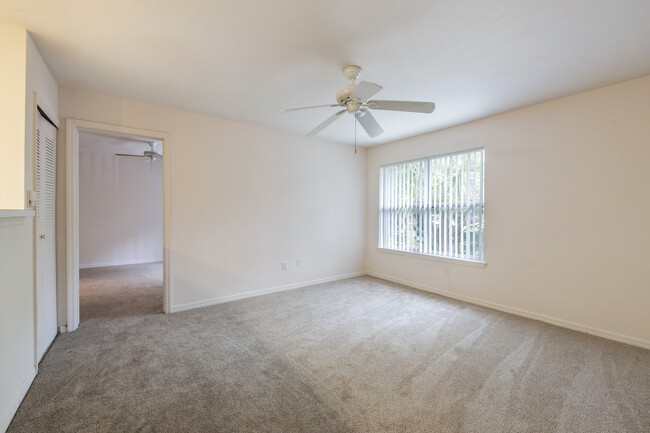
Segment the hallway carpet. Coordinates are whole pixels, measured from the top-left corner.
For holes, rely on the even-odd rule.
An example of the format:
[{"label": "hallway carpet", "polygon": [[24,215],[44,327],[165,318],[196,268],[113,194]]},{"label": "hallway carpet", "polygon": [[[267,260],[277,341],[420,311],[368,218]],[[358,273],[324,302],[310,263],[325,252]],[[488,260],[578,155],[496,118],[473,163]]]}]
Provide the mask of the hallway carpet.
[{"label": "hallway carpet", "polygon": [[650,351],[418,291],[370,277],[353,278],[169,315],[161,314],[161,276],[156,264],[84,270],[81,302],[82,322],[78,330],[58,337],[40,365],[38,374],[8,432],[447,432],[650,432]]}]

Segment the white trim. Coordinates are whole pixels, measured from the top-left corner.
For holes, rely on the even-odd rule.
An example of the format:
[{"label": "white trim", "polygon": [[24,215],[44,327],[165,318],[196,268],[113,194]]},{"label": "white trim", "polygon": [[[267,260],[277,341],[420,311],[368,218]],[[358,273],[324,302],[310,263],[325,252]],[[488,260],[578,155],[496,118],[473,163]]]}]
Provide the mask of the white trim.
[{"label": "white trim", "polygon": [[379,247],[377,247],[377,251],[383,253],[387,253],[399,255],[414,258],[430,260],[476,268],[484,268],[488,265],[486,262],[482,262],[472,261],[454,258],[444,257],[420,253],[396,250]]},{"label": "white trim", "polygon": [[280,286],[250,291],[239,294],[230,295],[198,301],[172,306],[171,312],[175,313],[218,304],[230,302],[247,298],[259,296],[294,289],[350,278],[367,275],[365,271],[357,272],[307,281]]},{"label": "white trim", "polygon": [[540,321],[573,330],[647,349],[650,349],[650,341],[636,337],[626,335],[558,318],[496,303],[436,288],[390,276],[370,271],[368,271],[367,275],[411,287],[420,290],[477,305],[512,314]]},{"label": "white trim", "polygon": [[78,300],[79,294],[78,263],[78,192],[78,128],[72,120],[68,119],[66,122],[66,257],[67,303],[67,329],[73,331],[79,326],[79,304]]},{"label": "white trim", "polygon": [[8,209],[1,209],[0,212],[0,218],[26,217],[31,216],[35,216],[35,210],[33,209],[18,209],[14,210]]},{"label": "white trim", "polygon": [[119,266],[135,264],[142,264],[162,262],[164,261],[163,258],[156,258],[152,259],[148,259],[134,260],[111,262],[97,263],[85,264],[79,264],[79,269],[98,268],[104,267]]},{"label": "white trim", "polygon": [[161,140],[163,144],[163,292],[163,312],[170,313],[170,307],[172,288],[171,279],[171,207],[172,193],[171,189],[172,163],[172,150],[171,135],[166,133],[68,118],[66,122],[66,203],[67,269],[67,328],[69,332],[76,330],[79,324],[79,229],[78,216],[79,198],[78,187],[79,165],[78,157],[79,149],[79,130],[86,130],[106,132],[127,137],[143,137]]},{"label": "white trim", "polygon": [[3,415],[0,419],[0,432],[5,432],[8,428],[12,420],[24,398],[32,383],[36,375],[36,368],[32,367],[31,366],[14,400],[7,413]]}]

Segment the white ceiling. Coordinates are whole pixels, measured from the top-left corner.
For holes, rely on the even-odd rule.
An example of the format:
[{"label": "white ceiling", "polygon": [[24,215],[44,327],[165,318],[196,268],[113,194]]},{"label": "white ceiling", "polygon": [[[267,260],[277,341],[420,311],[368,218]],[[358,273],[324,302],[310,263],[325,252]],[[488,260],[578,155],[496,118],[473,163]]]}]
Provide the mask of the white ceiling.
[{"label": "white ceiling", "polygon": [[[650,73],[650,0],[423,0],[401,1],[356,0],[276,0],[272,1],[158,0],[3,0],[0,4],[0,19],[26,26],[58,82],[64,86],[102,91],[200,112],[213,114],[305,134],[337,109],[329,108],[279,114],[281,108],[332,103],[337,90],[348,83],[339,70],[349,63],[364,67],[363,79],[385,86],[376,99],[433,100],[438,106],[431,115],[374,111],[386,133],[372,141],[360,130],[360,144],[378,144],[442,128],[519,107]],[[321,134],[322,139],[353,143],[353,120],[345,115]]]},{"label": "white ceiling", "polygon": [[99,132],[91,131],[80,131],[79,136],[79,152],[86,152],[111,154],[120,153],[142,155],[144,151],[150,150],[149,141],[154,142],[154,148],[158,153],[162,154],[162,143],[159,141],[135,137],[122,136]]}]

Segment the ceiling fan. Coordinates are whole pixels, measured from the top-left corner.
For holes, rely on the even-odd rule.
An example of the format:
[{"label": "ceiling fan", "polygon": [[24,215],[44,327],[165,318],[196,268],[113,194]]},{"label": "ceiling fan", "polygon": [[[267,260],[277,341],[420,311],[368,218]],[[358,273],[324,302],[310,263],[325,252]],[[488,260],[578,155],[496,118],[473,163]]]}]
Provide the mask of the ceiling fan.
[{"label": "ceiling fan", "polygon": [[162,161],[163,155],[159,153],[154,150],[155,144],[153,141],[149,141],[150,150],[144,151],[142,155],[134,154],[127,154],[117,153],[114,155],[118,156],[131,157],[148,158],[152,161]]},{"label": "ceiling fan", "polygon": [[362,72],[362,67],[351,65],[343,68],[343,73],[352,83],[340,89],[336,95],[337,104],[323,105],[286,109],[281,112],[324,107],[345,107],[344,109],[335,113],[307,134],[307,136],[315,136],[346,112],[353,114],[359,123],[371,138],[375,138],[384,132],[368,109],[424,113],[432,113],[435,108],[434,102],[402,101],[370,100],[370,98],[380,91],[383,87],[373,83],[362,81],[357,84],[355,83]]}]

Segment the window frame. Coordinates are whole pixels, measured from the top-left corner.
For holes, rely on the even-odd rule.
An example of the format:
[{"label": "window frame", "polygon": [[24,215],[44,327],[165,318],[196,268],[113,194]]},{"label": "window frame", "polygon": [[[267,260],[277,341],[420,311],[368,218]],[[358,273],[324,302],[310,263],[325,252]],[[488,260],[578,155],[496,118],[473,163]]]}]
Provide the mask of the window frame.
[{"label": "window frame", "polygon": [[[388,163],[379,165],[378,170],[378,198],[377,213],[378,217],[377,232],[377,240],[376,249],[378,252],[435,261],[445,263],[454,264],[477,268],[484,268],[487,266],[485,237],[486,217],[485,182],[486,152],[484,146],[480,146],[456,151],[436,154],[428,156]],[[482,201],[483,211],[483,225],[482,260],[472,260],[411,251],[400,250],[381,246],[382,232],[382,202],[384,183],[382,175],[384,168],[403,164],[416,163],[426,161],[430,172],[431,168],[430,161],[437,158],[449,157],[481,150],[483,151],[483,162],[481,184],[481,189],[483,193]],[[426,185],[430,189],[430,180]]]}]

